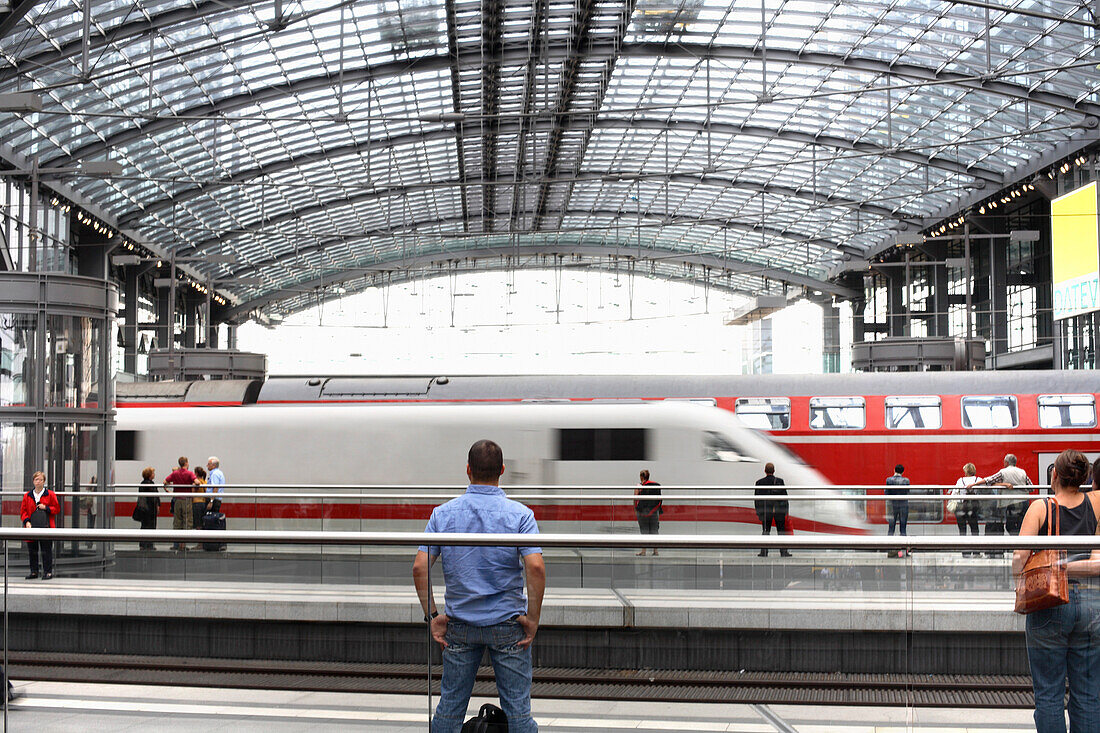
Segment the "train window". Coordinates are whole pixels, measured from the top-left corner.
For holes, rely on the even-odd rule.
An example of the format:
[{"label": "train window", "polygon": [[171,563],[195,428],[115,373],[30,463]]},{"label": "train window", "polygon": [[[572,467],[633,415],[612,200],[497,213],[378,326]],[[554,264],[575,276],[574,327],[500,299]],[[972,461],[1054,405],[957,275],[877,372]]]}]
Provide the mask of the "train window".
[{"label": "train window", "polygon": [[735,403],[735,413],[744,425],[751,428],[763,430],[786,430],[790,428],[790,417],[791,413],[790,400],[786,398],[738,398]]},{"label": "train window", "polygon": [[938,429],[942,426],[941,401],[939,397],[933,396],[905,396],[903,397],[886,397],[886,426],[891,429]]},{"label": "train window", "polygon": [[1018,426],[1018,414],[1016,397],[1012,396],[997,395],[993,396],[970,396],[962,397],[961,402],[963,427],[975,429],[1003,429],[1014,428]]},{"label": "train window", "polygon": [[1097,423],[1094,396],[1089,394],[1074,394],[1072,395],[1040,395],[1038,401],[1040,426],[1047,429],[1062,428],[1082,428],[1095,427]]},{"label": "train window", "polygon": [[865,409],[865,403],[863,397],[815,397],[810,399],[810,427],[814,429],[862,429],[866,426]]},{"label": "train window", "polygon": [[559,460],[566,461],[638,461],[647,460],[647,430],[639,428],[577,428],[559,430]]},{"label": "train window", "polygon": [[758,460],[742,451],[726,436],[720,433],[712,431],[706,431],[703,436],[704,442],[703,458],[707,461],[734,462],[758,462]]},{"label": "train window", "polygon": [[117,430],[115,434],[115,461],[131,461],[138,460],[138,436],[137,431],[123,430]]}]

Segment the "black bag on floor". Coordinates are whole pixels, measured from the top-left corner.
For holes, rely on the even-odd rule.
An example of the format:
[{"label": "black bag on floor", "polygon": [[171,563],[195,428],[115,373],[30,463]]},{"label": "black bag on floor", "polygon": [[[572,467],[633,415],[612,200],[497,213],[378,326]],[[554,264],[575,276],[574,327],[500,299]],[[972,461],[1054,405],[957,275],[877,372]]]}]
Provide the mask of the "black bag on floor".
[{"label": "black bag on floor", "polygon": [[478,716],[465,722],[460,733],[508,733],[508,724],[506,715],[500,708],[492,704],[487,703],[481,706]]},{"label": "black bag on floor", "polygon": [[[203,516],[202,529],[205,530],[224,531],[226,528],[226,518],[224,513],[212,512],[208,512]],[[203,549],[207,551],[217,551],[225,549],[225,545],[219,542],[203,542]]]}]

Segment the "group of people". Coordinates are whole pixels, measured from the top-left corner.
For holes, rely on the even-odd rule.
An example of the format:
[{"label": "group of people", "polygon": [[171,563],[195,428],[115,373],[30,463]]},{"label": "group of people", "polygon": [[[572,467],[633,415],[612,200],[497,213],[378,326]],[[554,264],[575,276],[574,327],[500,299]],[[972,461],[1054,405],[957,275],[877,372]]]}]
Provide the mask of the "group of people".
[{"label": "group of people", "polygon": [[[1003,457],[1003,467],[988,477],[978,477],[975,463],[967,462],[962,468],[963,474],[949,491],[946,508],[955,518],[959,535],[979,535],[980,523],[985,522],[985,535],[1019,535],[1025,514],[1031,502],[1028,498],[980,499],[976,497],[1006,494],[1026,494],[1033,482],[1024,470],[1019,467],[1016,455],[1009,453]],[[902,536],[906,534],[911,498],[887,499],[888,535],[893,536],[896,528]],[[893,474],[887,478],[884,493],[888,496],[901,496],[909,494],[910,479],[904,475],[905,467],[898,463]],[[1100,471],[1100,459],[1095,468]],[[1001,553],[990,552],[991,556]]]},{"label": "group of people", "polygon": [[[168,493],[183,495],[171,497],[171,508],[173,519],[173,530],[187,530],[202,527],[206,512],[220,512],[226,480],[219,459],[215,456],[209,457],[205,469],[200,466],[191,471],[188,457],[180,456],[175,469],[164,479],[163,486]],[[138,491],[144,495],[139,498],[132,517],[140,523],[141,529],[155,529],[161,501],[155,482],[155,469],[147,466],[142,472],[142,481]],[[144,550],[154,550],[153,542],[142,542],[139,547]],[[184,543],[175,543],[173,549],[179,551],[188,549]]]}]

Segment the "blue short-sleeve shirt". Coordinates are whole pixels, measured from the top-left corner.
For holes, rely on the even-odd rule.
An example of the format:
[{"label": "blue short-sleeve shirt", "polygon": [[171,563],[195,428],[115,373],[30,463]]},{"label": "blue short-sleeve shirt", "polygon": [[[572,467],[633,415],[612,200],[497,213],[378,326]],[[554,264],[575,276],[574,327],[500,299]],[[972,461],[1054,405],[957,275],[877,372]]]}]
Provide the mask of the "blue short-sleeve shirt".
[{"label": "blue short-sleeve shirt", "polygon": [[[420,550],[434,556],[441,555],[446,588],[445,611],[449,617],[477,626],[490,626],[527,612],[521,557],[542,552],[540,547],[448,546],[420,546]],[[538,528],[532,510],[520,503],[509,499],[499,487],[473,484],[468,487],[466,493],[434,509],[424,532],[455,533],[538,534]]]}]

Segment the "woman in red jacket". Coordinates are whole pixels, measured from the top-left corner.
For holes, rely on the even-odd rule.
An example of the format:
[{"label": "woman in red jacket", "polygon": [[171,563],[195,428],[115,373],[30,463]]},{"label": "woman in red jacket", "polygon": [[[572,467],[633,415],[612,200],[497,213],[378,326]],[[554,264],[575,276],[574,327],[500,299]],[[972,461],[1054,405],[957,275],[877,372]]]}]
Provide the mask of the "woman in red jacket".
[{"label": "woman in red jacket", "polygon": [[[23,498],[21,506],[21,522],[25,528],[55,528],[55,517],[61,510],[55,493],[45,487],[46,475],[40,471],[34,473],[32,478],[33,489],[27,492]],[[52,579],[53,565],[52,540],[28,540],[31,572],[26,579],[39,578],[39,551],[41,550],[44,573],[43,579]]]}]

